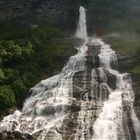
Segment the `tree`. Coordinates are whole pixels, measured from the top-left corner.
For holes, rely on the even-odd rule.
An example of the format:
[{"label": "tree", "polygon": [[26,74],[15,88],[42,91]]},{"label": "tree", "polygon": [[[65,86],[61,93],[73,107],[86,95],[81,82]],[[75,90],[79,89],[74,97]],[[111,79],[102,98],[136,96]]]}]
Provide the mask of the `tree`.
[{"label": "tree", "polygon": [[3,111],[7,109],[15,106],[16,104],[14,93],[11,88],[10,86],[0,86],[0,111]]},{"label": "tree", "polygon": [[23,47],[22,50],[22,54],[25,59],[29,57],[33,52],[33,46],[31,42],[32,41],[28,41],[27,45],[25,46],[27,47]]},{"label": "tree", "polygon": [[4,81],[5,77],[2,69],[0,69],[0,81],[1,83],[3,79]]}]

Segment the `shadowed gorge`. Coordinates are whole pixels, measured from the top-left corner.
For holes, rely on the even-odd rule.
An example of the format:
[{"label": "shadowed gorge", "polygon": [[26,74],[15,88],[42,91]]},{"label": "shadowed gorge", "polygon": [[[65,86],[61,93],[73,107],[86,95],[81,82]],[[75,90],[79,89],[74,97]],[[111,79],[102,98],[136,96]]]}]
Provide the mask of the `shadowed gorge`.
[{"label": "shadowed gorge", "polygon": [[103,42],[100,38],[94,37],[89,37],[87,33],[86,16],[85,8],[80,5],[79,12],[79,21],[74,40],[77,53],[71,57],[60,73],[42,81],[30,89],[30,95],[25,101],[21,112],[17,110],[12,114],[4,118],[0,123],[0,133],[4,139],[8,139],[15,140],[16,136],[18,135],[20,139],[55,140],[140,140],[140,123],[135,111],[134,106],[135,96],[132,85],[131,75],[127,73],[121,73],[117,71],[118,67],[118,59],[115,51],[111,49],[111,46]]}]

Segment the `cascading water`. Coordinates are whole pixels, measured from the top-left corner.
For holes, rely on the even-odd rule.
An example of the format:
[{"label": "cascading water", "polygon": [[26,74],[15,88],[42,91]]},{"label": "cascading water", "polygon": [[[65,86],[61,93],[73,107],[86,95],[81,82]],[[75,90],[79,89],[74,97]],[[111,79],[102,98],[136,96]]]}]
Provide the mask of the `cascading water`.
[{"label": "cascading water", "polygon": [[[6,117],[0,123],[0,132],[7,131],[18,131],[21,133],[27,133],[33,136],[38,140],[134,140],[132,139],[140,140],[140,123],[135,113],[133,105],[134,101],[134,93],[132,88],[132,84],[130,75],[126,73],[122,74],[115,70],[117,62],[117,57],[114,51],[110,47],[109,45],[104,43],[101,39],[95,38],[91,38],[87,36],[86,15],[84,7],[80,6],[79,13],[80,13],[78,27],[76,32],[76,36],[80,42],[80,46],[76,46],[78,53],[70,58],[67,64],[60,73],[48,79],[42,81],[30,90],[31,95],[25,102],[23,107],[22,112],[17,111],[13,114]],[[132,129],[130,129],[129,122],[129,118],[133,123]],[[131,130],[135,130],[132,133]]]},{"label": "cascading water", "polygon": [[132,87],[131,78],[128,73],[121,74],[117,71],[112,69],[111,66],[112,62],[115,63],[116,63],[117,59],[115,52],[110,48],[111,47],[100,40],[99,41],[100,46],[101,44],[101,48],[99,56],[100,60],[100,65],[101,67],[106,69],[111,73],[115,75],[117,80],[116,81],[116,89],[110,92],[109,97],[110,98],[106,101],[105,101],[103,106],[102,111],[99,115],[98,119],[95,122],[93,126],[94,134],[92,138],[94,140],[125,140],[132,139],[129,137],[125,137],[123,125],[124,109],[123,110],[124,105],[130,107],[130,111],[136,135],[137,140],[139,140],[140,138],[140,123],[134,111],[133,105],[134,99],[134,93]]},{"label": "cascading water", "polygon": [[84,7],[80,6],[79,11],[80,15],[79,16],[79,21],[76,33],[76,35],[78,38],[87,39],[87,33],[86,20],[86,16]]}]

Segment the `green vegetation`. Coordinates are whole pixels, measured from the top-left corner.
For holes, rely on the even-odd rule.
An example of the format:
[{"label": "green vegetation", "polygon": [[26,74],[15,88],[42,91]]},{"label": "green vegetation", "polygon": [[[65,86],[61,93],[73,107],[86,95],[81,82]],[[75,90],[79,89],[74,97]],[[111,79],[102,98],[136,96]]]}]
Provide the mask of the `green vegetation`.
[{"label": "green vegetation", "polygon": [[136,95],[136,99],[135,97],[136,103],[134,104],[140,105],[140,96],[139,92],[140,82],[140,64],[136,65],[131,71],[133,73],[132,77],[134,85],[132,86],[136,87],[136,92],[137,90]]},{"label": "green vegetation", "polygon": [[[61,47],[57,44],[56,40],[61,37],[63,37],[64,33],[60,30],[56,28],[38,27],[36,28],[24,29],[19,31],[11,32],[7,32],[1,35],[0,38],[0,67],[1,65],[0,72],[0,112],[12,107],[16,106],[21,107],[24,100],[27,95],[29,88],[30,88],[36,84],[42,79],[49,77],[57,66],[56,64],[59,62],[59,65],[63,65],[64,62],[62,54],[64,51],[65,46]],[[62,60],[61,64],[60,60]]]},{"label": "green vegetation", "polygon": [[103,37],[105,41],[109,43],[110,45],[111,43],[112,48],[116,50],[118,52],[122,54],[127,55],[139,57],[140,51],[140,41],[139,39],[140,35],[132,32],[124,32],[122,33],[117,32],[109,34],[108,34]]},{"label": "green vegetation", "polygon": [[[104,40],[110,44],[112,45],[110,46],[120,54],[126,56],[126,55],[132,57],[134,57],[136,59],[137,63],[133,69],[133,67],[130,69],[128,70],[132,73],[133,77],[133,82],[134,82],[138,85],[140,86],[140,64],[139,66],[140,60],[140,39],[139,41],[140,35],[138,33],[132,32],[127,32],[123,33],[115,32],[117,33],[108,34],[104,36]],[[126,71],[128,71],[127,69]]]},{"label": "green vegetation", "polygon": [[140,65],[137,65],[133,70],[132,72],[136,74],[140,74]]},{"label": "green vegetation", "polygon": [[15,106],[16,102],[15,100],[15,96],[13,91],[10,86],[0,86],[0,111],[4,110],[10,107]]}]

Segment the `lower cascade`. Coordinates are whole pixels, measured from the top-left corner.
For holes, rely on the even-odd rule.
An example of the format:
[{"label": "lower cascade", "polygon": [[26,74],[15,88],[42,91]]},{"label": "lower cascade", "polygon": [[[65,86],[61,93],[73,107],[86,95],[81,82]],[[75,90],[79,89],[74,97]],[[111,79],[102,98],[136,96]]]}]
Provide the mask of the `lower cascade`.
[{"label": "lower cascade", "polygon": [[43,80],[30,90],[31,95],[25,102],[21,112],[17,110],[12,114],[4,118],[0,123],[0,133],[5,132],[16,132],[32,136],[35,140],[140,140],[140,123],[135,113],[133,105],[135,97],[132,86],[131,76],[127,73],[120,73],[116,70],[118,65],[116,53],[111,49],[110,45],[104,43],[100,38],[90,37],[87,36],[86,21],[86,15],[84,7],[81,6],[79,10],[79,22],[76,34],[77,54],[71,57],[60,73],[48,79]]}]

